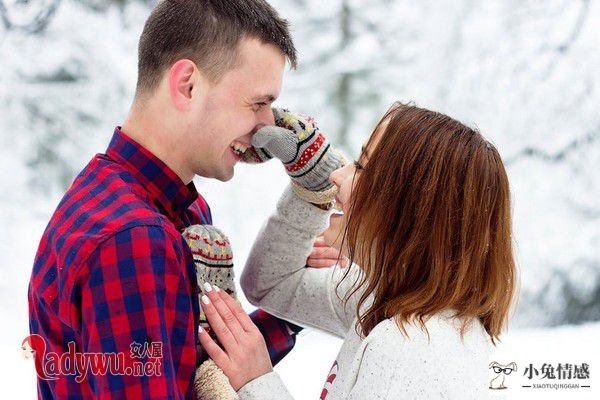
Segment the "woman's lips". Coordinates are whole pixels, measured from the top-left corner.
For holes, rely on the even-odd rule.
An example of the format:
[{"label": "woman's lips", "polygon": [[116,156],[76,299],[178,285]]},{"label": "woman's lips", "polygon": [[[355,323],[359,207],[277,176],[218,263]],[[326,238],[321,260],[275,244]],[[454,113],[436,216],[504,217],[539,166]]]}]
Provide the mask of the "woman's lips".
[{"label": "woman's lips", "polygon": [[343,205],[342,203],[337,196],[335,198],[335,202],[333,206],[334,209],[338,211],[343,212]]}]

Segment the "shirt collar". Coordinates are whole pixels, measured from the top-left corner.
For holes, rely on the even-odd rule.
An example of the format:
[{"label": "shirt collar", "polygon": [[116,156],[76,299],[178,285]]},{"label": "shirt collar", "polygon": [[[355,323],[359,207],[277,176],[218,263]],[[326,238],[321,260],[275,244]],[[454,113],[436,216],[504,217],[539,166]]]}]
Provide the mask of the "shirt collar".
[{"label": "shirt collar", "polygon": [[121,127],[117,126],[106,152],[107,156],[123,165],[137,177],[150,194],[153,200],[157,201],[170,215],[171,211],[176,214],[183,212],[199,197],[193,181],[186,186],[178,175],[156,156],[121,131]]}]

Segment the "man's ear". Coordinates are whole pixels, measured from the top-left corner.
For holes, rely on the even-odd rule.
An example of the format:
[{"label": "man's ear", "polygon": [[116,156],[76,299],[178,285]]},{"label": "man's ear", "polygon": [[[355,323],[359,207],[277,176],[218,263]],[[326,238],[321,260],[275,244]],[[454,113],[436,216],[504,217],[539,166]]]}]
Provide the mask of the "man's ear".
[{"label": "man's ear", "polygon": [[169,92],[171,100],[178,111],[185,111],[192,97],[192,89],[198,84],[197,79],[197,68],[194,62],[188,59],[182,59],[174,63],[169,70],[168,74]]}]

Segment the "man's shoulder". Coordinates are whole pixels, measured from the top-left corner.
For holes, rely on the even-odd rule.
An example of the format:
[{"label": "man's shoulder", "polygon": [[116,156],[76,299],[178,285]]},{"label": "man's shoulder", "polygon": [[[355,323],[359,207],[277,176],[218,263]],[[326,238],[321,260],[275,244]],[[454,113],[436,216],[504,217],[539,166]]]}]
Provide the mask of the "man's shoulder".
[{"label": "man's shoulder", "polygon": [[75,258],[83,258],[103,242],[119,233],[138,227],[149,226],[174,232],[175,227],[152,203],[141,183],[128,171],[118,164],[102,158],[97,155],[75,179],[59,204],[50,221],[44,235],[52,243],[51,247],[55,249],[58,260],[67,265],[74,264]]}]

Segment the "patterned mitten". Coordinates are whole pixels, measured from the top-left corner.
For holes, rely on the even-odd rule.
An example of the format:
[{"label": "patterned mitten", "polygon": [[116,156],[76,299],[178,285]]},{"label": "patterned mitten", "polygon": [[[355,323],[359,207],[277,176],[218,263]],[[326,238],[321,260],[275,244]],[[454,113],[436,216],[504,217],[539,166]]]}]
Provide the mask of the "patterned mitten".
[{"label": "patterned mitten", "polygon": [[[236,294],[233,270],[233,256],[229,240],[221,231],[211,225],[191,225],[184,230],[183,235],[191,249],[196,267],[197,281],[199,287],[203,288],[204,281],[217,286],[236,299]],[[212,360],[208,359],[206,352],[198,344],[198,354],[202,363],[196,373],[194,386],[196,391],[196,399],[201,400],[229,400],[238,399],[236,392],[231,386],[228,379]],[[199,319],[199,325],[205,329],[217,343],[219,341],[210,328],[205,315],[201,309]]]},{"label": "patterned mitten", "polygon": [[288,174],[292,180],[292,186],[297,195],[307,201],[317,204],[326,204],[333,200],[337,192],[336,188],[329,180],[329,175],[335,170],[345,165],[346,161],[342,155],[332,147],[329,141],[319,129],[313,118],[288,110],[273,108],[276,126],[265,126],[253,135],[252,141],[254,154],[263,157],[274,156],[282,161]]}]

